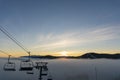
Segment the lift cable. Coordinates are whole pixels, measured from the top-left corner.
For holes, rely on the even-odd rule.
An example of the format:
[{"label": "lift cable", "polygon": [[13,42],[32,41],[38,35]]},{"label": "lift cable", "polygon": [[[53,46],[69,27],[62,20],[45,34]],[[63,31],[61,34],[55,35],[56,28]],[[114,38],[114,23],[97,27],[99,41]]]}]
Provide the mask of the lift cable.
[{"label": "lift cable", "polygon": [[16,44],[26,52],[30,55],[30,51],[29,51],[17,40],[4,28],[1,26],[0,27],[0,31],[1,31],[9,38]]},{"label": "lift cable", "polygon": [[0,51],[0,52],[5,54],[9,56],[10,54],[7,53],[1,50]]},{"label": "lift cable", "polygon": [[[33,66],[34,66],[32,61],[30,59],[30,51],[29,51],[18,41],[5,29],[1,26],[0,27],[0,31],[1,31],[9,38],[22,49],[28,54],[29,54],[28,59],[29,60],[21,61],[20,66],[20,71],[32,71],[33,70]],[[10,57],[10,56],[9,55],[9,57]]]},{"label": "lift cable", "polygon": [[8,53],[1,50],[0,49],[0,53],[2,53],[10,57],[13,56],[11,57],[18,58]]}]

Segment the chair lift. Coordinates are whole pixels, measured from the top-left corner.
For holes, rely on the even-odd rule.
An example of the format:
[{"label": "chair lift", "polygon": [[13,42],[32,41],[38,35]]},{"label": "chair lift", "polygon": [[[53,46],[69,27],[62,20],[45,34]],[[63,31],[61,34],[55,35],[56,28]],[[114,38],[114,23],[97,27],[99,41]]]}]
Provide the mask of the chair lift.
[{"label": "chair lift", "polygon": [[15,63],[14,62],[10,62],[10,59],[11,55],[8,56],[8,61],[4,66],[4,71],[16,71],[15,67]]},{"label": "chair lift", "polygon": [[44,76],[48,75],[48,71],[43,70],[41,75]]},{"label": "chair lift", "polygon": [[[9,38],[17,45],[22,49],[29,54],[29,59],[25,61],[21,61],[20,66],[20,71],[28,71],[33,69],[33,63],[34,62],[30,61],[30,52],[22,45],[21,44],[21,43],[14,38],[8,31],[1,26],[0,27],[0,31],[1,31]],[[10,63],[9,62],[9,64],[10,64]],[[12,64],[13,64],[13,63],[12,62]]]},{"label": "chair lift", "polygon": [[47,62],[43,62],[43,71],[48,71]]},{"label": "chair lift", "polygon": [[51,74],[49,74],[47,80],[53,80]]},{"label": "chair lift", "polygon": [[47,62],[42,62],[42,71],[43,71],[42,75],[45,75],[43,76],[48,75],[48,71]]},{"label": "chair lift", "polygon": [[21,61],[20,66],[20,71],[32,71],[33,69],[33,63],[30,59],[30,52],[28,52],[29,56],[29,59],[24,61]]},{"label": "chair lift", "polygon": [[39,74],[42,76],[47,76],[48,73],[47,62],[36,62],[36,64],[35,68],[40,70],[41,73]]}]

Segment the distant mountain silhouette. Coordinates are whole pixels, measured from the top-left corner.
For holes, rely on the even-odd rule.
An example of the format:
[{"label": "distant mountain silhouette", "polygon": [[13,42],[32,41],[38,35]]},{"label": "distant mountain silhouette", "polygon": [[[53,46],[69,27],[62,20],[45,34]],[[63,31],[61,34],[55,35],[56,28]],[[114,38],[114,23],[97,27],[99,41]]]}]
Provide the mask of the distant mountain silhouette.
[{"label": "distant mountain silhouette", "polygon": [[[55,59],[60,57],[48,55],[43,56],[37,55],[32,55],[29,57],[33,58],[37,58],[48,59]],[[30,56],[21,56],[22,58],[26,58]]]},{"label": "distant mountain silhouette", "polygon": [[[31,55],[31,58],[36,58],[49,59],[55,59],[62,58],[75,59],[98,59],[102,58],[111,59],[120,59],[120,53],[112,54],[106,54],[108,53],[104,54],[106,53],[102,53],[88,52],[90,53],[86,53],[80,56],[54,56],[48,55],[44,56],[36,55]],[[29,56],[21,56],[22,58],[25,57],[25,58]]]},{"label": "distant mountain silhouette", "polygon": [[109,54],[101,53],[102,54],[98,53],[90,52],[91,53],[87,53],[81,56],[78,57],[81,58],[85,58],[96,59],[97,57],[97,59],[101,58],[114,59],[120,59],[120,53],[113,54]]}]

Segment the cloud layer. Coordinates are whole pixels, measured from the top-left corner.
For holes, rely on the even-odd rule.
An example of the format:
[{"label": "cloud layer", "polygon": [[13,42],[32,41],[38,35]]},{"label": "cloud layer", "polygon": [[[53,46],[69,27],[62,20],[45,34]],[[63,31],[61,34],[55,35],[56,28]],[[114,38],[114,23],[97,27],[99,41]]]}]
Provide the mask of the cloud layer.
[{"label": "cloud layer", "polygon": [[86,44],[89,43],[101,42],[102,43],[103,41],[116,39],[119,38],[119,34],[120,34],[119,30],[119,26],[114,26],[116,27],[112,26],[113,27],[109,26],[103,26],[98,28],[86,30],[84,32],[79,30],[68,32],[63,33],[59,34],[54,33],[44,34],[40,34],[37,40],[37,42],[35,46],[32,47],[35,49],[39,49],[39,48],[44,50],[57,49],[68,47],[79,46],[77,45],[81,46]]}]

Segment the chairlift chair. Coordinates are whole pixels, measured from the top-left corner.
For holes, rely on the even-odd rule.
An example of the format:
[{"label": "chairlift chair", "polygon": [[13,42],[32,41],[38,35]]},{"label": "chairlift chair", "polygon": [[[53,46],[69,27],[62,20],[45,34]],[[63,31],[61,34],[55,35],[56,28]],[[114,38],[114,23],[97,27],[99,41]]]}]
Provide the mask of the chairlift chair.
[{"label": "chairlift chair", "polygon": [[20,66],[20,71],[32,71],[33,69],[33,62],[29,60],[25,60],[27,61],[21,61]]},{"label": "chairlift chair", "polygon": [[48,71],[48,67],[46,65],[44,66],[43,67],[43,71]]},{"label": "chairlift chair", "polygon": [[43,62],[42,65],[43,65],[42,68],[43,66],[43,71],[48,71],[47,63],[48,64],[47,62]]},{"label": "chairlift chair", "polygon": [[10,56],[9,54],[8,61],[4,66],[4,71],[16,71],[15,67],[15,63],[14,62],[10,62],[10,58],[11,54]]},{"label": "chairlift chair", "polygon": [[30,59],[30,52],[26,52],[29,54],[28,60],[22,61],[21,60],[20,67],[20,71],[32,71],[33,69],[33,63]]},{"label": "chairlift chair", "polygon": [[45,75],[43,76],[48,75],[48,70],[47,66],[43,66],[42,69],[43,70],[42,75]]},{"label": "chairlift chair", "polygon": [[41,67],[43,68],[43,70],[47,71],[48,70],[47,65],[49,63],[45,62],[34,62],[36,63],[35,68],[38,69]]},{"label": "chairlift chair", "polygon": [[15,67],[15,63],[11,62],[9,62],[4,65],[4,70],[7,71],[16,71]]}]

